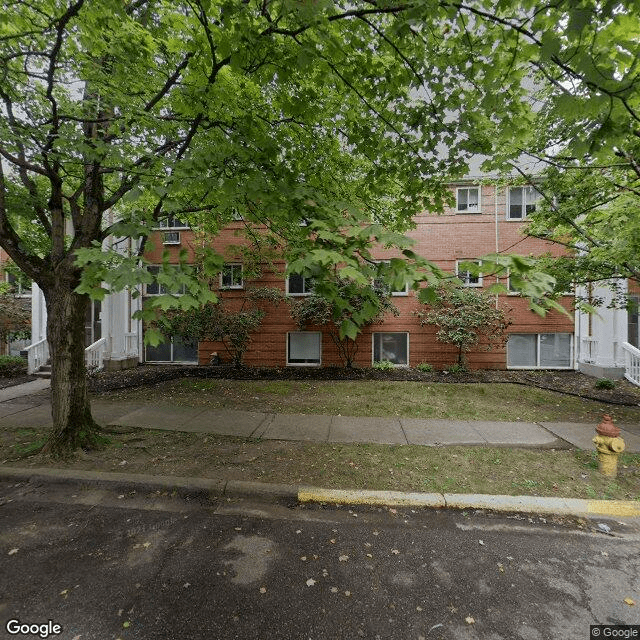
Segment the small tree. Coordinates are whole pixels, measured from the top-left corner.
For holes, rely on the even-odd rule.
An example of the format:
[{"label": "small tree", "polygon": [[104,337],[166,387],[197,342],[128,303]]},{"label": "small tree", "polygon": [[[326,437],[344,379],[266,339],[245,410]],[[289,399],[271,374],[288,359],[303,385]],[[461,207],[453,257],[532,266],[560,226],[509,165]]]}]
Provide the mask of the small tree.
[{"label": "small tree", "polygon": [[442,343],[455,345],[458,349],[457,363],[461,366],[466,366],[464,354],[468,352],[484,337],[487,341],[486,349],[490,350],[494,345],[504,345],[507,338],[506,330],[511,323],[502,309],[496,308],[495,298],[481,291],[467,288],[442,287],[438,290],[436,299],[431,303],[428,311],[415,312],[422,326],[433,325],[439,327],[435,337]]},{"label": "small tree", "polygon": [[[337,349],[340,358],[346,368],[352,368],[358,350],[357,337],[363,328],[377,322],[381,322],[385,313],[390,312],[397,316],[400,312],[390,301],[388,289],[384,287],[367,287],[348,280],[338,280],[340,297],[329,300],[315,294],[300,300],[290,301],[291,314],[301,330],[310,325],[326,326],[329,334]],[[340,329],[346,324],[356,328],[357,333],[348,335]]]},{"label": "small tree", "polygon": [[216,303],[208,303],[195,310],[172,310],[158,322],[160,330],[167,334],[176,334],[195,341],[213,341],[222,343],[236,367],[242,366],[244,355],[249,347],[253,334],[259,329],[266,314],[265,310],[258,305],[265,303],[278,304],[282,299],[282,291],[272,288],[257,288],[248,290],[242,300],[240,309],[235,310],[229,307],[231,299],[220,297]]}]

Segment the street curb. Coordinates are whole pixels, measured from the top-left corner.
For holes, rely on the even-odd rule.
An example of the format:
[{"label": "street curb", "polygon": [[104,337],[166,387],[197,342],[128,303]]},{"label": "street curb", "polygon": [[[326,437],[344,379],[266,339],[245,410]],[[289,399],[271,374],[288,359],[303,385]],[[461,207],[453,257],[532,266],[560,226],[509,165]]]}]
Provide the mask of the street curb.
[{"label": "street curb", "polygon": [[345,490],[233,480],[123,473],[59,469],[0,467],[0,481],[39,483],[53,483],[105,488],[124,491],[131,490],[165,491],[189,498],[212,499],[223,497],[250,497],[273,501],[284,500],[306,503],[330,503],[335,504],[389,506],[410,506],[423,508],[472,509],[481,509],[499,512],[518,512],[553,515],[627,517],[640,518],[640,502],[574,499],[546,497],[473,494],[416,493],[393,491]]},{"label": "street curb", "polygon": [[263,483],[248,481],[172,476],[158,476],[142,474],[56,469],[32,469],[0,466],[0,480],[20,482],[38,483],[42,482],[77,485],[88,487],[104,487],[109,489],[127,491],[133,487],[137,490],[164,491],[188,498],[211,499],[222,497],[253,497],[269,500],[297,500],[298,487],[294,486]]},{"label": "street curb", "polygon": [[483,509],[501,512],[521,512],[539,514],[585,516],[640,517],[640,502],[596,500],[527,496],[472,494],[408,493],[386,491],[348,490],[336,490],[308,487],[302,487],[298,494],[298,501],[303,502],[320,502],[340,504],[364,504],[380,506],[405,506],[447,508],[452,509]]}]

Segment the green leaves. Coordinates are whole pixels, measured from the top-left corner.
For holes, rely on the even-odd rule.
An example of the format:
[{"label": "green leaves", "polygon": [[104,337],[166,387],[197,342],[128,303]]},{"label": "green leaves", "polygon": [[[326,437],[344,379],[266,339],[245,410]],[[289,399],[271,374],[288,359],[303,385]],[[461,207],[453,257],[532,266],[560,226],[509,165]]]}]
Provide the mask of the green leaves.
[{"label": "green leaves", "polygon": [[428,311],[419,311],[415,314],[420,320],[421,325],[432,324],[438,327],[436,339],[446,344],[452,344],[458,347],[458,364],[464,364],[463,354],[471,350],[483,337],[486,343],[486,349],[490,349],[497,344],[504,345],[508,337],[506,331],[512,321],[505,314],[503,310],[496,308],[493,296],[480,290],[451,286],[440,286],[437,291],[435,297],[430,303]]}]

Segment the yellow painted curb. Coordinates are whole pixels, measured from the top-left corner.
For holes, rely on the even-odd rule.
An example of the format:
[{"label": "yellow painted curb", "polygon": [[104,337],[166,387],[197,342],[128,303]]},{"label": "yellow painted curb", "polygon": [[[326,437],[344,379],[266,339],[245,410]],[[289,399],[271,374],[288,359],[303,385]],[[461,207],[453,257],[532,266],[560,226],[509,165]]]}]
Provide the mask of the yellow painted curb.
[{"label": "yellow painted curb", "polygon": [[460,509],[485,509],[502,512],[516,512],[583,516],[640,517],[640,502],[629,501],[569,499],[549,497],[465,494],[411,493],[392,491],[348,490],[327,489],[314,487],[299,487],[297,500],[301,503],[310,502],[355,505],[428,507]]},{"label": "yellow painted curb", "polygon": [[588,513],[602,515],[634,517],[640,517],[640,502],[622,501],[615,501],[595,500],[588,502],[587,509]]}]

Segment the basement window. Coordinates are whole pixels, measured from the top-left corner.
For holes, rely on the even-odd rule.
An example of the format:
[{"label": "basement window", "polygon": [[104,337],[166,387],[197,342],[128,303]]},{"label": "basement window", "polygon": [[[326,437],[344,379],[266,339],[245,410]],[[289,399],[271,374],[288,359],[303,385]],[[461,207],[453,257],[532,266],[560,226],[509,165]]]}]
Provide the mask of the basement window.
[{"label": "basement window", "polygon": [[295,366],[316,365],[321,365],[321,332],[289,332],[287,335],[287,365]]},{"label": "basement window", "polygon": [[507,346],[507,362],[508,368],[525,368],[530,369],[534,368],[549,369],[569,369],[573,367],[572,345],[573,341],[573,335],[569,333],[543,333],[541,334],[510,334]]}]

